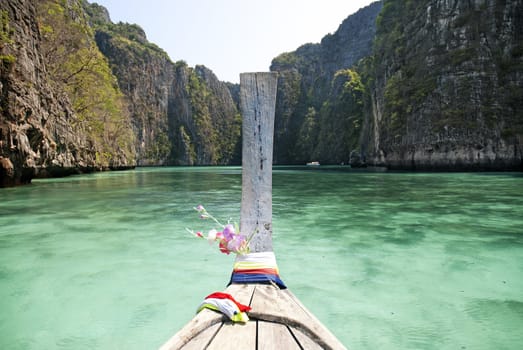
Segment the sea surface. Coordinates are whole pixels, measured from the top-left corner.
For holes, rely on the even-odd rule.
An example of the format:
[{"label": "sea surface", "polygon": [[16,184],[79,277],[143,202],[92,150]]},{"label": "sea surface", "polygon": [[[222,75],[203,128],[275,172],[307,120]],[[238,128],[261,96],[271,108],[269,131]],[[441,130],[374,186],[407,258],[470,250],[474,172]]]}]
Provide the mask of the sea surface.
[{"label": "sea surface", "polygon": [[[273,174],[273,210],[274,246],[282,279],[297,297],[351,350],[376,349],[476,349],[523,349],[523,173],[426,173],[366,172],[335,168],[275,168]],[[221,254],[217,247],[190,235],[185,228],[206,231],[214,226],[200,219],[192,208],[200,203],[218,219],[239,221],[241,190],[241,167],[163,167],[91,174],[58,179],[34,180],[32,185],[0,190],[0,349],[156,349],[193,317],[198,305],[211,292],[224,290],[230,276],[234,256]]]}]

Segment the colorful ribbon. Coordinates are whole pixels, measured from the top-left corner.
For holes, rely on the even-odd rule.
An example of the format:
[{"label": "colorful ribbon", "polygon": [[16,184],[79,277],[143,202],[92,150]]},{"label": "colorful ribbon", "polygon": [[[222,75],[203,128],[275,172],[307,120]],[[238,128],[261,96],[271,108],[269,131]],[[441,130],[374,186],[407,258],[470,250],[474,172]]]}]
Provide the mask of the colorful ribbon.
[{"label": "colorful ribbon", "polygon": [[265,284],[274,283],[280,287],[280,289],[286,289],[286,286],[280,278],[275,256],[273,252],[256,252],[242,255],[238,254],[234,263],[232,276],[229,284],[236,283],[244,284],[255,283],[263,283]]},{"label": "colorful ribbon", "polygon": [[197,313],[198,312],[205,308],[221,312],[231,319],[234,322],[248,322],[249,319],[246,312],[251,310],[251,306],[244,305],[236,301],[230,294],[220,292],[216,292],[207,296],[197,309]]}]

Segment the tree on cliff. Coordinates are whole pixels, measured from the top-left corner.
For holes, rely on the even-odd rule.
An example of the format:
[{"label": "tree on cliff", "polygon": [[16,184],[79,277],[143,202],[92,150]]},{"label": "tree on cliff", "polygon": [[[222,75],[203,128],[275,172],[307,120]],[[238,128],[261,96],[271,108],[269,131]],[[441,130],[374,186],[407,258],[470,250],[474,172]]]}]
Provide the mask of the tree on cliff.
[{"label": "tree on cliff", "polygon": [[86,21],[80,1],[43,0],[38,3],[38,17],[40,30],[43,40],[43,52],[53,83],[61,87],[67,94],[78,117],[77,122],[84,123],[89,134],[93,147],[97,150],[96,159],[102,166],[117,167],[134,159],[134,139],[125,102],[105,57],[101,54],[94,40],[94,34]]}]

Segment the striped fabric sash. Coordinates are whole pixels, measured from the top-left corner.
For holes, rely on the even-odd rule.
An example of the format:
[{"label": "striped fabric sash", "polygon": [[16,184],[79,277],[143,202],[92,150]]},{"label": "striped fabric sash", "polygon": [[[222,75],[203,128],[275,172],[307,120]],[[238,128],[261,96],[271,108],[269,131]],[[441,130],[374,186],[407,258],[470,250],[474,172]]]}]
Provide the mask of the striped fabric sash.
[{"label": "striped fabric sash", "polygon": [[273,252],[257,252],[243,255],[238,254],[234,263],[232,276],[229,284],[236,283],[244,284],[253,283],[263,283],[265,284],[274,283],[280,287],[281,290],[287,288],[280,278],[275,256]]}]

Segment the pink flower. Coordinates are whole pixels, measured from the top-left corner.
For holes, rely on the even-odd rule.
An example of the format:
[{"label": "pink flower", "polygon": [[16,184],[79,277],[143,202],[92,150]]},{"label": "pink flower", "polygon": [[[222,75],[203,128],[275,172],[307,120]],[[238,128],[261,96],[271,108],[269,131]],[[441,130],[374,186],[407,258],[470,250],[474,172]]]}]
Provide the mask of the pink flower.
[{"label": "pink flower", "polygon": [[220,232],[214,229],[210,230],[206,237],[199,231],[195,232],[186,228],[186,230],[197,237],[207,239],[210,245],[215,241],[219,241],[219,249],[222,253],[229,254],[233,252],[237,254],[245,254],[249,253],[249,242],[250,238],[248,239],[243,235],[235,231],[239,230],[237,224],[229,224],[224,225],[212,215],[200,204],[192,209],[197,211],[201,219],[210,219],[224,229]]},{"label": "pink flower", "polygon": [[229,241],[227,245],[228,250],[235,252],[238,252],[245,241],[245,236],[238,234],[239,235],[235,235],[232,240]]}]

